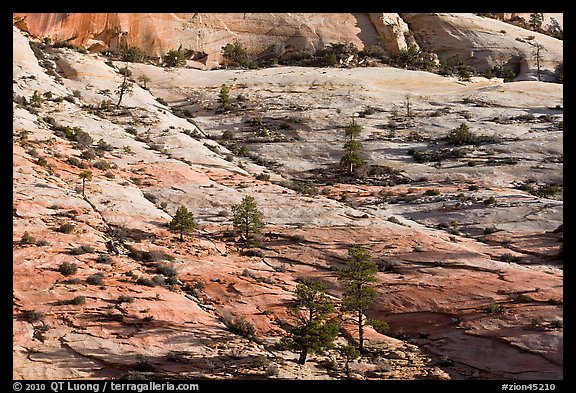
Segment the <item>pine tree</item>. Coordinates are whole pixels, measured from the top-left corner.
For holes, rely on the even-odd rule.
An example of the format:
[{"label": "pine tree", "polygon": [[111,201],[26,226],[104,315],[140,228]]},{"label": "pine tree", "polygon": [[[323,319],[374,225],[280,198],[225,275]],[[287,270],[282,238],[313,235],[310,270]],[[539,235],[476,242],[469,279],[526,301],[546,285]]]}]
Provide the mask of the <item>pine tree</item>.
[{"label": "pine tree", "polygon": [[364,248],[360,246],[353,246],[348,249],[348,257],[346,261],[347,268],[339,271],[339,280],[345,283],[345,288],[343,294],[343,302],[342,307],[343,311],[352,312],[355,316],[359,334],[359,350],[363,352],[364,346],[364,316],[366,312],[372,305],[376,298],[377,292],[369,285],[376,281],[376,275],[378,268],[375,262],[373,262],[370,253]]},{"label": "pine tree", "polygon": [[254,198],[254,197],[246,195],[242,200],[241,203],[232,207],[233,217],[233,227],[247,240],[253,235],[261,232],[264,226],[262,219],[263,219],[263,213],[259,210]]},{"label": "pine tree", "polygon": [[335,310],[327,295],[325,286],[319,281],[309,278],[300,279],[295,291],[296,297],[296,306],[290,310],[290,313],[296,317],[298,322],[291,330],[289,336],[284,341],[290,348],[300,352],[298,363],[305,364],[307,357],[309,353],[321,353],[327,349],[333,348],[333,342],[336,338],[338,334],[339,328],[336,324],[326,321],[327,317]]},{"label": "pine tree", "polygon": [[229,93],[229,89],[227,85],[222,83],[218,99],[219,105],[220,103],[219,109],[222,110],[229,110],[231,107],[231,99]]},{"label": "pine tree", "polygon": [[123,77],[123,81],[121,83],[118,87],[116,91],[119,95],[119,99],[116,105],[116,108],[119,108],[124,95],[125,94],[132,94],[133,90],[133,83],[129,82],[127,78],[131,75],[131,71],[127,69],[126,70],[128,71],[122,72]]},{"label": "pine tree", "polygon": [[78,175],[82,180],[82,196],[85,197],[85,184],[88,179],[88,181],[92,180],[93,175],[92,171],[88,170],[82,172]]},{"label": "pine tree", "polygon": [[353,120],[345,128],[345,135],[347,140],[343,147],[345,151],[344,156],[340,159],[340,164],[349,174],[353,174],[355,169],[366,165],[366,161],[362,158],[361,154],[362,144],[355,139],[362,133],[362,127]]},{"label": "pine tree", "polygon": [[187,208],[181,205],[177,210],[175,215],[169,224],[169,229],[175,232],[179,232],[180,236],[179,240],[182,242],[184,241],[183,233],[188,233],[196,228],[196,224],[193,213],[189,212]]}]

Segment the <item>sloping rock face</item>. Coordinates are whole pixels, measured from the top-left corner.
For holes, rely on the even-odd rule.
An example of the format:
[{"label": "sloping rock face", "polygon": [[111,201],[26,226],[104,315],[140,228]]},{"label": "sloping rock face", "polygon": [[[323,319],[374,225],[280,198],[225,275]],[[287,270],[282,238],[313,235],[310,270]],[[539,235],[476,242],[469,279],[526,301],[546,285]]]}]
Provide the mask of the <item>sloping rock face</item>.
[{"label": "sloping rock face", "polygon": [[[559,380],[563,378],[563,263],[558,254],[562,242],[563,198],[534,194],[529,187],[563,183],[563,88],[560,84],[529,81],[506,83],[477,77],[468,82],[429,73],[384,67],[346,68],[275,67],[258,70],[201,70],[128,63],[134,78],[149,77],[147,89],[135,84],[119,105],[116,91],[125,62],[114,62],[96,53],[83,53],[66,48],[32,49],[26,36],[13,28],[13,375],[15,379],[86,379],[119,377],[241,379],[502,379]],[[342,301],[343,286],[336,273],[343,267],[349,245],[366,246],[380,267],[375,284],[379,299],[366,316],[388,322],[386,335],[366,326],[367,352],[350,364],[351,375],[344,372],[344,360],[336,349],[310,357],[304,366],[297,365],[298,354],[280,345],[295,321],[289,313],[298,277],[311,276],[323,282],[337,307]],[[358,113],[365,158],[381,176],[351,179],[322,177],[336,172],[344,141],[344,126]],[[261,248],[246,249],[232,231],[231,207],[247,195],[253,196],[265,216]],[[474,133],[487,138],[485,144],[464,147],[464,155],[435,162],[416,162],[407,150],[432,151],[444,145],[443,137],[465,121]],[[193,212],[199,227],[182,242],[166,227],[180,205]],[[220,85],[229,85],[234,108],[226,112],[217,111]],[[343,325],[336,347],[358,340],[353,326]],[[81,141],[62,131],[80,128],[92,137]],[[79,174],[88,169],[94,173],[84,188]],[[407,92],[411,100],[411,116],[404,115]],[[245,146],[249,154],[240,154],[239,146]],[[167,264],[177,275],[167,273]]]},{"label": "sloping rock face", "polygon": [[544,48],[539,53],[540,58],[541,80],[555,80],[554,73],[557,67],[563,60],[563,48],[562,41],[544,34],[528,30],[496,20],[469,14],[404,13],[401,16],[408,25],[416,40],[421,47],[435,53],[442,59],[458,59],[482,72],[488,68],[496,65],[509,67],[520,72],[515,80],[537,80],[536,44],[539,43]]}]

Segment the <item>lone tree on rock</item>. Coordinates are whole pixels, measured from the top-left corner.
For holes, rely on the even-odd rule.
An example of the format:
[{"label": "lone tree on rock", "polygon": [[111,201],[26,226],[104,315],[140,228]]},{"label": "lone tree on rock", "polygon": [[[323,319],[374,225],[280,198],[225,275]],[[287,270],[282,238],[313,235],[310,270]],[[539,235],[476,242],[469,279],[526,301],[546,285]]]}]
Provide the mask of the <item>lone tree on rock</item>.
[{"label": "lone tree on rock", "polygon": [[178,209],[175,215],[169,224],[169,230],[175,232],[179,232],[180,236],[179,240],[182,242],[184,241],[183,233],[188,233],[196,228],[196,224],[193,213],[189,212],[186,207],[182,206],[178,208]]},{"label": "lone tree on rock", "polygon": [[85,185],[86,181],[88,181],[92,180],[93,175],[92,171],[88,170],[82,172],[78,175],[82,181],[82,196],[85,197]]},{"label": "lone tree on rock", "polygon": [[218,110],[220,111],[224,111],[229,110],[232,108],[232,104],[229,92],[229,88],[226,84],[222,84],[221,87],[218,99],[218,103],[220,104]]},{"label": "lone tree on rock", "polygon": [[131,76],[132,72],[127,68],[122,68],[121,72],[123,76],[123,80],[120,84],[116,90],[117,94],[119,95],[119,99],[116,105],[116,108],[119,108],[124,95],[127,94],[132,94],[133,92],[133,83],[128,81],[128,77]]},{"label": "lone tree on rock", "polygon": [[344,167],[349,174],[353,174],[355,169],[366,165],[366,161],[362,157],[360,153],[363,145],[358,141],[356,139],[360,134],[363,128],[353,120],[345,128],[345,135],[347,140],[343,147],[346,152],[340,161],[340,165]]},{"label": "lone tree on rock", "polygon": [[334,307],[327,296],[325,287],[321,282],[308,278],[302,278],[298,284],[295,291],[296,297],[296,306],[290,309],[290,313],[296,317],[298,321],[295,327],[292,328],[288,336],[284,341],[290,348],[300,352],[298,363],[305,364],[308,353],[321,353],[326,349],[334,348],[333,342],[338,335],[339,327],[334,323],[325,321],[330,313],[334,312]]},{"label": "lone tree on rock", "polygon": [[264,226],[262,219],[263,219],[263,213],[259,210],[254,198],[254,197],[246,195],[242,200],[241,203],[232,207],[233,217],[233,225],[237,232],[238,232],[247,240],[252,236],[261,232]]},{"label": "lone tree on rock", "polygon": [[342,310],[350,312],[355,315],[359,336],[359,350],[363,352],[364,346],[364,330],[365,314],[375,301],[377,294],[376,290],[369,285],[376,281],[376,274],[378,271],[377,263],[373,262],[369,251],[360,246],[353,246],[348,249],[348,257],[346,261],[346,268],[339,271],[339,275],[338,279],[346,284],[343,294]]}]

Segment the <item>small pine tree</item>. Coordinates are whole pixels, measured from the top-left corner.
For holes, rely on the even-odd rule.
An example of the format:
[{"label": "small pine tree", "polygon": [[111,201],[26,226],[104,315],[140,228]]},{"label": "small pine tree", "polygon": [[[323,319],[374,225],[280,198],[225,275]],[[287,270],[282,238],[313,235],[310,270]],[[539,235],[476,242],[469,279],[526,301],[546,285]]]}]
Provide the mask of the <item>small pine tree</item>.
[{"label": "small pine tree", "polygon": [[184,233],[188,233],[196,228],[196,224],[193,213],[189,212],[186,207],[180,206],[177,210],[175,215],[169,224],[169,231],[179,232],[180,236],[179,239],[182,243],[184,240]]},{"label": "small pine tree", "polygon": [[218,99],[218,101],[220,105],[219,109],[222,110],[229,110],[231,107],[231,100],[228,87],[226,84],[222,84],[221,87]]},{"label": "small pine tree", "polygon": [[361,134],[362,130],[362,126],[354,121],[353,119],[352,122],[345,126],[345,136],[350,140],[352,140],[356,138]]},{"label": "small pine tree", "polygon": [[349,174],[353,174],[355,169],[366,165],[366,161],[362,157],[360,152],[362,148],[362,144],[355,139],[362,133],[362,127],[353,120],[345,128],[345,135],[347,140],[343,147],[345,151],[344,156],[340,159],[340,164]]},{"label": "small pine tree", "polygon": [[128,81],[128,77],[130,76],[131,72],[130,70],[126,69],[127,71],[122,72],[123,77],[123,81],[120,84],[116,90],[116,92],[119,96],[119,99],[116,105],[116,108],[119,108],[124,95],[125,94],[132,94],[133,90],[133,83]]},{"label": "small pine tree", "polygon": [[338,351],[345,359],[345,371],[348,375],[349,373],[349,364],[350,360],[357,359],[360,355],[360,353],[354,346],[347,344],[337,349],[339,350]]},{"label": "small pine tree", "polygon": [[150,82],[151,80],[151,78],[145,75],[141,75],[136,79],[142,84],[142,88],[145,89],[147,89],[147,82]]},{"label": "small pine tree", "polygon": [[82,178],[82,196],[85,197],[85,185],[86,181],[88,181],[92,180],[93,176],[93,175],[92,171],[88,170],[82,172],[78,175],[81,180]]},{"label": "small pine tree", "polygon": [[528,24],[531,30],[536,31],[541,31],[542,27],[543,19],[543,14],[541,13],[531,13],[530,15]]},{"label": "small pine tree", "polygon": [[359,335],[359,350],[363,352],[364,346],[364,316],[366,312],[372,305],[376,298],[377,292],[369,285],[376,281],[376,275],[378,271],[378,265],[373,261],[369,251],[360,246],[353,246],[348,249],[348,257],[346,261],[346,269],[339,270],[338,279],[345,284],[342,307],[343,311],[351,312],[355,314]]},{"label": "small pine tree", "polygon": [[246,196],[242,199],[241,203],[232,207],[233,217],[233,226],[247,241],[251,235],[256,234],[261,232],[264,226],[262,219],[264,214],[259,210],[254,198],[251,196]]},{"label": "small pine tree", "polygon": [[538,42],[533,43],[534,49],[532,55],[532,56],[536,63],[537,71],[537,77],[538,81],[541,81],[541,65],[544,59],[543,58],[542,52],[546,50],[545,49],[544,46],[540,43]]}]

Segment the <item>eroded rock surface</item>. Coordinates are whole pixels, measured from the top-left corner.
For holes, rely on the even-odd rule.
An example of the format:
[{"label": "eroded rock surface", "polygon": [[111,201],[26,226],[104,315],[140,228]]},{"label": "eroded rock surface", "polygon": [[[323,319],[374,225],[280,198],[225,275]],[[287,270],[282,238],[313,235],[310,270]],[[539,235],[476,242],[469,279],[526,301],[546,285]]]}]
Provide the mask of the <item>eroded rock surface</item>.
[{"label": "eroded rock surface", "polygon": [[[563,204],[561,194],[537,194],[539,186],[563,183],[563,90],[560,84],[531,81],[505,83],[500,79],[474,78],[468,82],[424,72],[383,67],[347,68],[280,67],[257,70],[221,70],[169,69],[143,64],[127,64],[135,77],[148,76],[147,90],[138,86],[116,106],[123,62],[109,62],[98,54],[84,54],[65,48],[55,50],[61,82],[40,66],[24,35],[14,28],[13,203],[13,375],[15,379],[69,379],[118,378],[131,374],[230,379],[563,379],[563,270],[561,254]],[[310,357],[305,366],[297,365],[297,355],[278,344],[293,322],[288,312],[298,277],[311,276],[323,281],[336,305],[341,301],[342,289],[335,271],[343,267],[348,246],[356,244],[367,246],[380,268],[376,285],[378,300],[367,316],[390,324],[385,335],[367,326],[367,353],[351,363],[349,376],[343,370],[344,359],[334,350]],[[246,195],[253,195],[264,214],[266,226],[260,249],[245,250],[233,235],[230,208]],[[363,153],[374,170],[357,179],[336,176],[344,139],[343,128],[355,115],[362,128]],[[465,121],[473,133],[493,138],[486,143],[466,147],[463,155],[430,162],[417,162],[407,152],[411,149],[430,152],[444,146],[446,134]],[[196,214],[198,229],[182,243],[166,226],[181,204]],[[220,85],[229,85],[235,108],[223,113],[216,111]],[[93,138],[85,147],[57,130],[79,127]],[[177,282],[157,272],[157,263],[170,263],[177,273]],[[244,320],[254,328],[253,336],[245,337],[229,323]],[[357,340],[357,332],[345,326],[336,345]],[[93,171],[82,196],[81,171]],[[64,262],[77,265],[76,273],[63,275]],[[40,105],[30,105],[35,92],[41,96]],[[410,97],[412,114],[406,114],[406,96]],[[239,146],[246,146],[249,154],[237,154]],[[90,146],[98,153],[92,157],[86,152]]]}]

